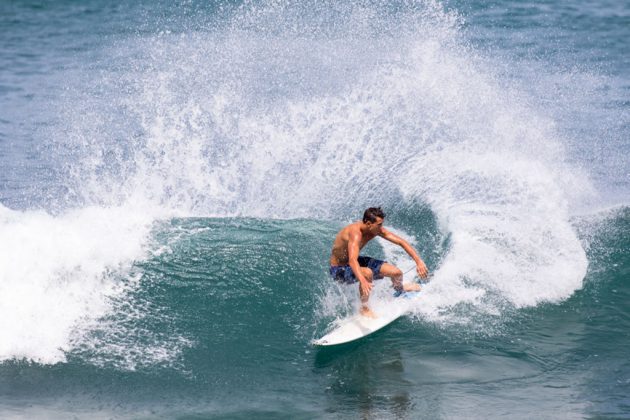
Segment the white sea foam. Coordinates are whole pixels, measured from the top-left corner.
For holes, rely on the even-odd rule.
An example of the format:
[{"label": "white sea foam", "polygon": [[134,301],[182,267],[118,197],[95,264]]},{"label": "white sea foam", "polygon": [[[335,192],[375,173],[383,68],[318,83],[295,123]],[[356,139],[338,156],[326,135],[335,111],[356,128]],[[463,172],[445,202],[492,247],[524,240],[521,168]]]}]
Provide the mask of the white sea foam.
[{"label": "white sea foam", "polygon": [[12,211],[0,205],[0,360],[24,359],[47,363],[53,363],[65,360],[65,352],[71,349],[72,336],[84,325],[106,313],[110,307],[110,298],[124,292],[122,283],[116,280],[116,274],[124,276],[131,263],[145,254],[143,248],[152,220],[143,213],[131,208],[110,208],[88,207],[57,216],[38,211]]}]

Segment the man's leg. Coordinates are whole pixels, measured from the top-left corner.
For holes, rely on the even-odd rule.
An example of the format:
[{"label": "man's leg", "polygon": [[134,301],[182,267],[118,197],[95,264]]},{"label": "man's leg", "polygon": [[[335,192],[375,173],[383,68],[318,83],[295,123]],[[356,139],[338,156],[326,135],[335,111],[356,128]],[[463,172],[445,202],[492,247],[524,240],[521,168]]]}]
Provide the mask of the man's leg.
[{"label": "man's leg", "polygon": [[403,285],[403,274],[401,270],[395,266],[391,264],[386,262],[381,265],[379,273],[380,274],[391,279],[394,290],[414,291],[418,291],[421,289],[419,284],[415,283]]}]

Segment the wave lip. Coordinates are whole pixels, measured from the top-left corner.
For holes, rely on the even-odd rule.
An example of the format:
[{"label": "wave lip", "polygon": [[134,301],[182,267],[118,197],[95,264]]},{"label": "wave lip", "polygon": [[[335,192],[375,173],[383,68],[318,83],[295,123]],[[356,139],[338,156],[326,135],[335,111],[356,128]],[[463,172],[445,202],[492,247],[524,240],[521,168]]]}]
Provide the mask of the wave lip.
[{"label": "wave lip", "polygon": [[[420,194],[428,198],[440,224],[450,236],[451,247],[433,281],[427,290],[436,306],[457,304],[462,291],[472,292],[467,299],[481,306],[487,296],[495,296],[494,303],[488,307],[496,309],[504,300],[516,307],[534,306],[542,302],[556,302],[565,299],[582,286],[588,263],[585,252],[570,221],[567,199],[556,175],[543,162],[524,157],[516,157],[507,153],[488,152],[462,155],[461,151],[450,148],[434,153],[415,165],[415,170],[429,174],[422,187],[409,182],[402,183],[404,191],[413,196]],[[456,297],[450,301],[447,296]]]}]

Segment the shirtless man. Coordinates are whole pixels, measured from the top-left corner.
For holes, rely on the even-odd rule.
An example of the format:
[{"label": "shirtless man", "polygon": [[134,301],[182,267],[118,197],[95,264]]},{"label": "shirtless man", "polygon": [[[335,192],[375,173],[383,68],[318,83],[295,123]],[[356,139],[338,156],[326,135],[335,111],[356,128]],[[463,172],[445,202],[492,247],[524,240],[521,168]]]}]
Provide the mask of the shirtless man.
[{"label": "shirtless man", "polygon": [[395,266],[384,261],[364,256],[359,256],[359,252],[369,241],[378,236],[402,247],[416,262],[416,271],[421,278],[427,278],[428,272],[425,264],[408,242],[383,228],[384,213],[380,207],[366,209],[362,221],[355,222],[345,227],[337,234],[333,246],[330,259],[330,275],[337,281],[348,284],[359,282],[359,291],[362,304],[360,312],[363,316],[376,317],[367,305],[373,280],[389,276],[396,291],[420,291],[420,285],[414,284],[403,285],[403,272]]}]

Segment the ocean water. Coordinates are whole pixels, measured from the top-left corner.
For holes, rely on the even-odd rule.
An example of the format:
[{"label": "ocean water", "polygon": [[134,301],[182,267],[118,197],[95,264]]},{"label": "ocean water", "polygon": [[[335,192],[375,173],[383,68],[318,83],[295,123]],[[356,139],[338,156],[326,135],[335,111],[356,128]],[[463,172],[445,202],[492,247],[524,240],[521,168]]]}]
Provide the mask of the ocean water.
[{"label": "ocean water", "polygon": [[[0,418],[524,418],[630,418],[630,140],[630,3],[619,1],[357,1],[136,2],[7,0],[0,3]],[[388,328],[355,344],[323,350],[311,346],[333,321],[357,310],[356,288],[336,285],[327,276],[329,249],[337,230],[374,204],[386,209],[386,225],[415,245],[434,275],[410,313]],[[364,253],[389,260],[406,271],[414,266],[402,249],[375,241]],[[389,284],[378,283],[372,298],[376,306],[390,294]]]}]

